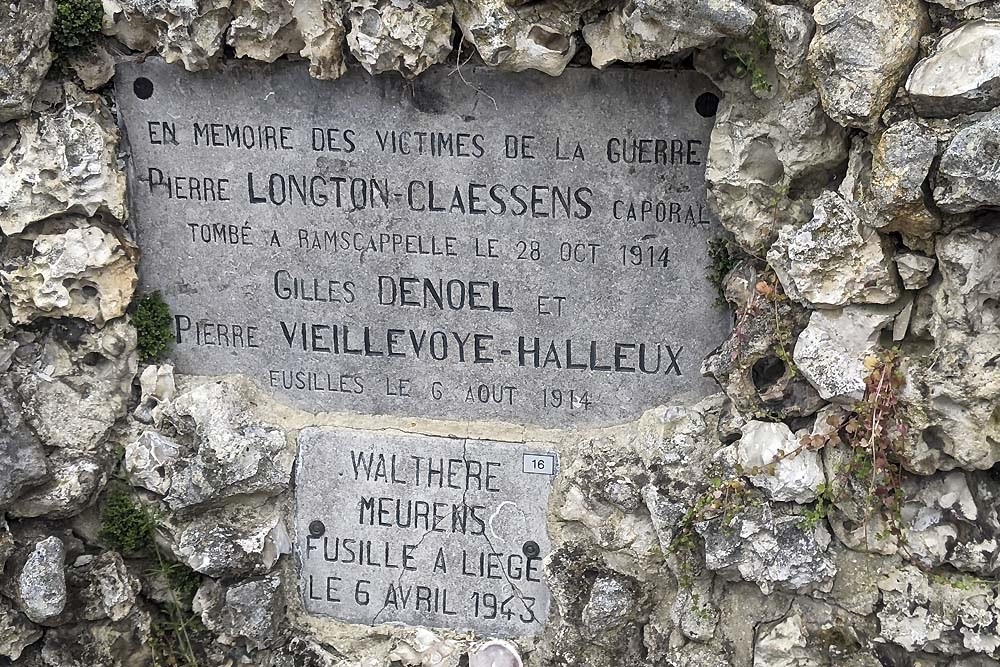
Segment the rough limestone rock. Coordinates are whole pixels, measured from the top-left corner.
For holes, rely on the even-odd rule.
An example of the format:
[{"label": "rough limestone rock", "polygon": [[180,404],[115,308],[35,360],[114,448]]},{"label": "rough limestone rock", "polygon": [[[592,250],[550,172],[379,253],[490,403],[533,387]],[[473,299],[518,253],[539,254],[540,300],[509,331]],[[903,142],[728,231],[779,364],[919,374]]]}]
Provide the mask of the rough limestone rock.
[{"label": "rough limestone rock", "polygon": [[827,552],[831,537],[822,523],[810,528],[796,511],[765,502],[760,502],[738,509],[732,517],[722,516],[695,524],[695,528],[705,542],[705,566],[728,580],[743,580],[757,584],[765,595],[777,590],[804,592],[829,589],[836,571],[835,565]]},{"label": "rough limestone rock", "polygon": [[771,300],[758,292],[755,286],[766,277],[752,262],[744,262],[731,271],[725,282],[726,299],[737,316],[731,336],[704,360],[701,371],[718,382],[737,410],[745,414],[767,414],[779,419],[809,415],[821,407],[822,400],[811,385],[787,363],[792,351],[792,341],[806,324],[810,312],[788,299]]},{"label": "rough limestone rock", "polygon": [[233,47],[238,57],[247,57],[266,62],[273,62],[283,55],[299,52],[304,46],[293,16],[291,2],[287,0],[231,0],[230,11],[233,16],[226,38],[228,44]]},{"label": "rough limestone rock", "polygon": [[418,628],[412,633],[412,637],[404,637],[388,652],[387,661],[397,661],[408,667],[421,667],[428,664],[439,665],[443,667],[459,667],[460,646],[456,641],[442,637],[425,628]]},{"label": "rough limestone rock", "polygon": [[488,64],[509,71],[538,70],[553,76],[559,75],[574,56],[579,45],[576,34],[581,26],[581,17],[585,11],[598,6],[599,0],[546,0],[536,3],[510,3],[505,0],[454,0],[455,17],[462,30],[465,40],[474,45],[482,59]]},{"label": "rough limestone rock", "polygon": [[58,537],[52,536],[39,541],[29,548],[22,566],[18,570],[13,579],[15,600],[20,608],[30,620],[36,623],[46,623],[61,614],[66,604],[66,582],[64,570],[66,551],[64,544]]},{"label": "rough limestone rock", "polygon": [[934,190],[934,199],[942,210],[951,213],[962,213],[985,207],[1000,207],[1000,109],[996,109],[956,134],[943,153],[940,161],[937,184]]},{"label": "rough limestone rock", "polygon": [[987,469],[1000,460],[1000,434],[996,422],[997,406],[1000,402],[1000,369],[995,358],[1000,345],[1000,319],[997,315],[996,305],[1000,296],[1000,225],[994,223],[962,227],[937,240],[936,253],[941,281],[934,289],[931,332],[936,345],[932,355],[912,357],[902,400],[908,406],[912,432],[917,438],[906,458],[915,471],[922,472],[959,466],[968,469]]},{"label": "rough limestone rock", "polygon": [[887,304],[896,300],[900,294],[898,278],[891,260],[892,249],[888,242],[862,220],[854,206],[836,193],[826,192],[816,200],[813,219],[803,226],[785,226],[766,256],[790,297],[813,308],[834,308],[853,303]]},{"label": "rough limestone rock", "polygon": [[582,610],[581,620],[586,630],[596,636],[619,629],[629,621],[641,607],[640,602],[641,594],[635,582],[628,577],[605,574],[597,577],[593,584],[587,601]]},{"label": "rough limestone rock", "polygon": [[115,59],[103,43],[97,43],[87,49],[69,55],[67,59],[69,64],[80,79],[85,89],[89,91],[93,91],[101,88],[110,82],[114,75]]},{"label": "rough limestone rock", "polygon": [[350,29],[347,35],[347,43],[352,54],[370,74],[398,71],[407,78],[413,78],[434,64],[444,62],[452,50],[452,26],[453,10],[451,4],[419,0],[355,0],[346,14]]},{"label": "rough limestone rock", "polygon": [[284,610],[284,600],[281,580],[277,575],[263,578],[250,580],[229,586],[223,586],[213,581],[209,581],[199,589],[194,601],[194,612],[199,613],[206,627],[219,635],[222,643],[233,644],[240,638],[251,646],[260,648],[274,643],[279,636],[279,628]]},{"label": "rough limestone rock", "polygon": [[181,447],[170,439],[154,431],[145,431],[135,440],[126,446],[123,465],[131,483],[163,496],[169,492],[172,481],[172,471],[181,457],[182,451]]},{"label": "rough limestone rock", "polygon": [[78,320],[56,320],[33,343],[21,347],[10,371],[17,393],[24,406],[22,414],[30,427],[47,446],[89,453],[101,451],[101,442],[116,420],[124,416],[137,366],[135,329],[121,318],[109,322],[103,329],[96,330]]},{"label": "rough limestone rock", "polygon": [[820,0],[812,10],[817,27],[809,52],[809,63],[827,114],[841,125],[873,130],[917,53],[919,38],[930,26],[925,8],[921,0],[869,0],[859,3],[852,0]]},{"label": "rough limestone rock", "polygon": [[100,326],[109,320],[122,316],[131,300],[138,280],[135,264],[138,253],[135,247],[121,238],[98,227],[85,227],[54,234],[42,234],[36,237],[30,254],[14,258],[0,273],[0,283],[7,289],[14,323],[26,324],[42,317],[74,317],[86,320]]},{"label": "rough limestone rock", "polygon": [[104,32],[119,39],[131,48],[142,51],[157,49],[167,62],[181,64],[189,71],[207,70],[217,59],[222,49],[224,36],[232,18],[229,0],[164,0],[156,2],[145,0],[104,0],[106,18]]},{"label": "rough limestone rock", "polygon": [[873,147],[870,181],[871,207],[876,214],[872,218],[872,225],[885,231],[899,231],[911,237],[927,238],[940,228],[940,220],[930,207],[930,202],[924,187],[934,161],[937,156],[938,142],[933,133],[925,126],[914,120],[905,120],[892,125],[879,136]]},{"label": "rough limestone rock", "polygon": [[55,0],[20,0],[6,3],[0,11],[0,123],[28,116],[35,96],[45,77],[53,58],[48,48],[48,43],[56,5]]},{"label": "rough limestone rock", "polygon": [[815,648],[809,646],[808,633],[804,619],[798,614],[793,614],[762,633],[754,646],[754,665],[761,667],[818,667],[827,664],[824,654]]},{"label": "rough limestone rock", "polygon": [[945,654],[964,654],[970,652],[991,654],[1000,647],[1000,640],[996,628],[1000,607],[997,602],[998,593],[995,581],[977,580],[959,575],[937,574],[932,579],[914,566],[904,566],[877,581],[885,604],[878,614],[883,638],[909,651],[926,651]]},{"label": "rough limestone rock", "polygon": [[[182,453],[166,471],[170,490],[164,501],[175,511],[222,501],[233,496],[258,494],[272,497],[288,488],[294,459],[294,449],[282,430],[261,421],[253,413],[258,391],[250,381],[240,376],[197,386],[175,398],[165,411],[164,420],[175,434],[174,440],[183,446]],[[149,463],[158,465],[154,457]]]},{"label": "rough limestone rock", "polygon": [[212,577],[265,574],[274,566],[280,556],[290,552],[291,544],[282,516],[275,508],[229,505],[223,508],[200,513],[189,521],[177,522],[172,549],[179,559],[196,571]]},{"label": "rough limestone rock", "polygon": [[19,659],[25,648],[42,638],[42,629],[31,622],[8,602],[6,598],[0,597],[0,657],[5,657],[15,661]]},{"label": "rough limestone rock", "polygon": [[143,667],[157,663],[152,653],[151,620],[148,614],[137,611],[119,623],[103,622],[70,624],[48,629],[45,634],[38,660],[32,663],[31,667]]},{"label": "rough limestone rock", "polygon": [[293,14],[304,44],[299,54],[310,61],[309,70],[311,76],[318,79],[331,80],[339,78],[346,70],[343,48],[345,29],[342,18],[342,8],[336,0],[294,0]]},{"label": "rough limestone rock", "polygon": [[37,437],[25,423],[21,411],[21,406],[14,396],[9,386],[10,378],[2,378],[0,382],[0,508],[5,508],[20,496],[25,489],[43,481],[47,474],[47,469],[43,447]]},{"label": "rough limestone rock", "polygon": [[773,472],[763,471],[759,474],[750,476],[751,483],[765,491],[772,500],[805,503],[815,498],[820,485],[826,480],[818,451],[800,447],[800,439],[783,423],[752,420],[742,427],[742,438],[736,445],[736,462],[746,471],[756,468],[762,469],[773,464]]},{"label": "rough limestone rock", "polygon": [[946,35],[939,41],[932,54],[915,65],[906,83],[906,90],[917,112],[926,117],[949,117],[964,113],[989,110],[1000,104],[1000,20],[976,20],[964,24]]},{"label": "rough limestone rock", "polygon": [[696,60],[696,64],[725,91],[717,114],[706,160],[706,178],[710,203],[724,226],[744,248],[763,254],[774,239],[778,227],[784,223],[805,223],[812,214],[812,200],[847,159],[846,131],[823,113],[819,95],[811,83],[805,61],[808,43],[814,27],[809,11],[800,7],[763,4],[776,71],[772,94],[761,99],[749,93],[746,79],[728,79],[729,64],[722,58]]},{"label": "rough limestone rock", "polygon": [[117,164],[118,135],[114,121],[100,96],[85,93],[70,82],[64,85],[64,106],[17,122],[19,141],[0,166],[0,229],[6,235],[19,234],[31,223],[66,212],[81,213],[90,216],[100,211],[122,221],[125,217],[124,197],[125,179]]},{"label": "rough limestone rock", "polygon": [[116,551],[107,551],[95,556],[87,555],[78,557],[67,571],[66,576],[69,589],[69,600],[66,611],[77,621],[94,621],[106,619],[115,622],[121,621],[131,614],[136,604],[140,586],[139,582],[128,570],[121,556]]},{"label": "rough limestone rock", "polygon": [[133,417],[141,423],[148,424],[160,425],[165,407],[174,397],[176,390],[172,365],[168,364],[156,365],[152,364],[145,367],[140,375],[140,388],[141,392],[139,404],[133,412]]},{"label": "rough limestone rock", "polygon": [[758,19],[751,4],[738,0],[713,0],[709,2],[694,0],[630,0],[607,13],[599,21],[583,26],[583,37],[592,50],[591,62],[595,67],[603,68],[614,62],[641,62],[683,52],[694,47],[708,47],[721,39],[746,36]]},{"label": "rough limestone rock", "polygon": [[908,290],[919,290],[926,286],[929,281],[937,262],[934,258],[916,253],[898,253],[894,258],[904,288]]},{"label": "rough limestone rock", "polygon": [[23,493],[9,509],[11,516],[24,518],[47,517],[52,519],[67,518],[78,513],[90,504],[107,482],[111,466],[108,458],[64,449],[58,449],[49,454],[47,459],[48,475],[42,484],[34,486]]},{"label": "rough limestone rock", "polygon": [[813,312],[808,324],[796,341],[793,358],[798,368],[823,399],[847,405],[852,405],[863,398],[865,387],[864,378],[869,374],[863,362],[876,348],[881,330],[893,321],[898,308],[873,306],[850,306],[837,310],[818,310]]}]

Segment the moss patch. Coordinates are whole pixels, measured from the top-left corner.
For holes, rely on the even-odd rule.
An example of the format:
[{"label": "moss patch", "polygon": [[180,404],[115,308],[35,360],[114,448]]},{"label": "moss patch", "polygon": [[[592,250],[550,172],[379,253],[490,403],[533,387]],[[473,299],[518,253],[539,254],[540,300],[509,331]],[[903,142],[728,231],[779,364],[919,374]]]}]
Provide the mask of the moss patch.
[{"label": "moss patch", "polygon": [[58,56],[67,56],[78,52],[92,45],[100,34],[104,13],[102,2],[98,0],[58,0],[56,7],[56,14],[51,33],[50,46]]},{"label": "moss patch", "polygon": [[101,510],[101,538],[124,553],[129,554],[150,549],[153,545],[153,532],[156,525],[156,519],[152,511],[136,500],[126,489],[116,486],[109,490]]},{"label": "moss patch", "polygon": [[158,292],[154,292],[141,298],[136,307],[131,321],[137,330],[137,344],[140,357],[143,361],[152,362],[164,358],[170,351],[173,342],[172,323],[172,317],[169,308]]}]

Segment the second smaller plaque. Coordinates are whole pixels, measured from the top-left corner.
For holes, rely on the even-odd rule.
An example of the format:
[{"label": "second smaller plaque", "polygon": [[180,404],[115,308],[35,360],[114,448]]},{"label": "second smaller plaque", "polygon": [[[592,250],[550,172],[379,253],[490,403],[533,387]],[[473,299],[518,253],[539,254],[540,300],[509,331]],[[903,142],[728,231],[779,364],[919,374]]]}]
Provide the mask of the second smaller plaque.
[{"label": "second smaller plaque", "polygon": [[549,615],[549,591],[543,579],[542,560],[551,549],[546,528],[546,507],[558,460],[554,452],[523,444],[310,427],[300,432],[296,500],[296,546],[300,567],[299,584],[306,611],[357,624],[397,623],[444,628],[469,629],[496,636],[521,636],[539,633]]}]

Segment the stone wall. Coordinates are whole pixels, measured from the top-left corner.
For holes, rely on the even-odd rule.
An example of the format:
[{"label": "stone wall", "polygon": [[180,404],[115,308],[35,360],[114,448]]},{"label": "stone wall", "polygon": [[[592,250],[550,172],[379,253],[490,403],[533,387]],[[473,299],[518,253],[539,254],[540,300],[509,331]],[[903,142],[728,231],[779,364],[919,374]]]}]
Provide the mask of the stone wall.
[{"label": "stone wall", "polygon": [[[1000,182],[1000,2],[968,0],[805,0],[783,4],[737,0],[579,0],[418,2],[403,0],[104,0],[101,35],[86,31],[86,2],[15,0],[0,9],[0,285],[0,509],[0,660],[26,666],[192,665],[440,666],[525,665],[988,665],[1000,659],[1000,480]],[[175,377],[169,364],[140,364],[133,316],[140,253],[131,236],[113,88],[114,63],[151,55],[195,72],[231,58],[301,59],[314,78],[334,79],[358,63],[373,75],[415,77],[435,64],[456,68],[475,61],[514,72],[534,68],[556,77],[567,67],[632,66],[699,69],[724,92],[707,165],[711,204],[733,241],[719,250],[724,292],[735,314],[732,336],[703,363],[721,392],[695,405],[659,407],[631,425],[586,432],[299,412],[274,403],[244,378]],[[314,424],[548,443],[562,458],[547,518],[554,551],[544,560],[554,611],[543,634],[489,649],[472,633],[343,624],[302,613],[289,534],[296,433]]]}]

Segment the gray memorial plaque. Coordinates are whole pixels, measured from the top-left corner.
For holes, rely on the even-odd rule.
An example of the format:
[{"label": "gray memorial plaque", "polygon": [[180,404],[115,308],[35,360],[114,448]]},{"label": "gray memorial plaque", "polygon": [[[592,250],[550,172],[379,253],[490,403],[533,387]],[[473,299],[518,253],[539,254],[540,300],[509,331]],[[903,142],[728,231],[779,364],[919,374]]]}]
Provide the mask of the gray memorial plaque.
[{"label": "gray memorial plaque", "polygon": [[474,630],[494,636],[524,636],[540,632],[549,614],[549,593],[542,576],[542,560],[550,551],[545,515],[551,483],[558,462],[555,454],[531,445],[400,434],[396,435],[327,428],[308,428],[299,434],[300,456],[297,477],[295,537],[301,595],[307,612],[363,624],[398,622],[414,625]]},{"label": "gray memorial plaque", "polygon": [[442,67],[409,82],[352,70],[336,82],[313,81],[302,63],[232,65],[223,72],[193,74],[155,60],[119,66],[118,100],[130,147],[130,191],[140,248],[142,289],[161,291],[176,317],[174,359],[180,373],[244,373],[289,402],[305,409],[437,418],[494,420],[550,426],[611,424],[631,420],[653,405],[708,394],[715,385],[698,374],[702,358],[728,334],[728,316],[713,306],[714,292],[706,277],[706,241],[719,231],[705,204],[704,166],[716,99],[706,78],[692,72],[571,69],[558,78],[469,68],[463,78]]}]

